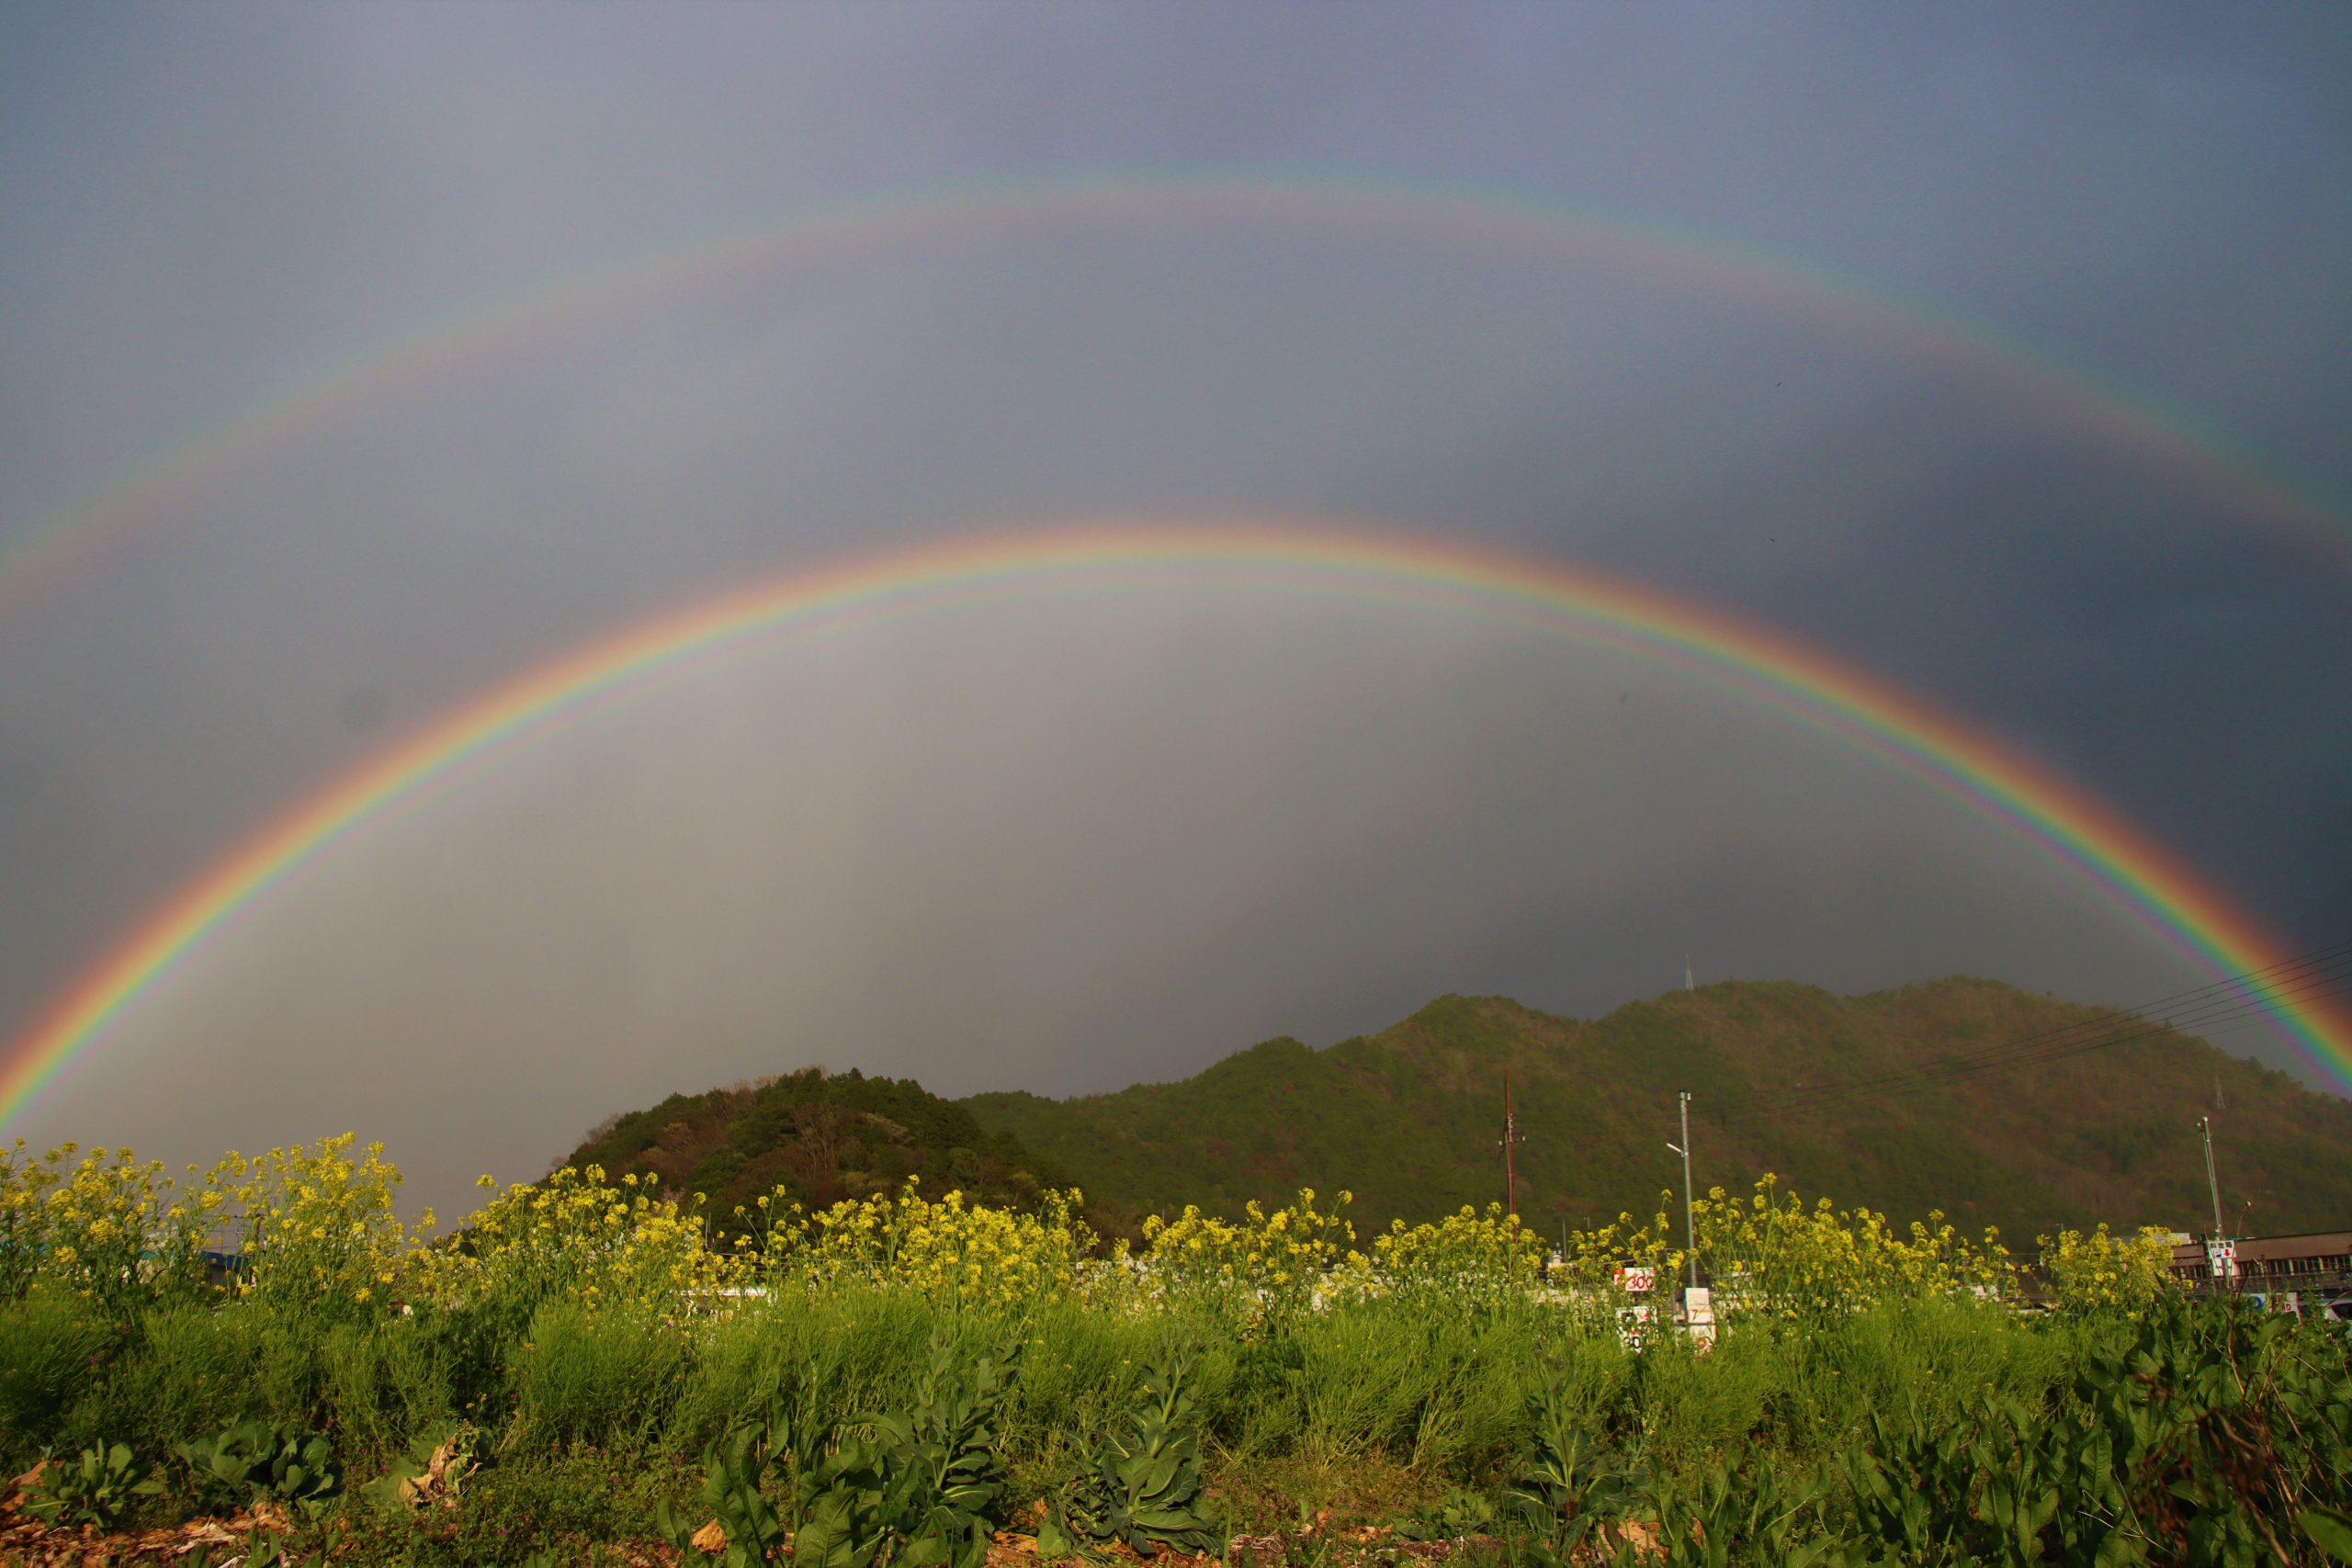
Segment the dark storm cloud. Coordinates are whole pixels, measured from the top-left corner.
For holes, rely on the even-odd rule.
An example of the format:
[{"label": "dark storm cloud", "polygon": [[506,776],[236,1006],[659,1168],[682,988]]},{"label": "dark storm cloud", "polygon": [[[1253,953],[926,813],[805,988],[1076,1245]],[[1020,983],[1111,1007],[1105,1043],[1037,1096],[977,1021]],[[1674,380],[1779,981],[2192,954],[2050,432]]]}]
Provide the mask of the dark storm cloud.
[{"label": "dark storm cloud", "polygon": [[[1900,346],[1738,295],[1485,239],[1150,219],[1088,229],[948,236],[655,299],[356,405],[182,494],[133,540],[0,630],[0,1026],[10,1031],[164,897],[305,794],[492,681],[684,597],[847,551],[1045,515],[1338,511],[1562,555],[1773,620],[2010,739],[2110,797],[2302,945],[2352,933],[2348,578],[2127,449]],[[8,11],[0,28],[0,541],[137,457],[349,354],[532,278],[841,197],[1119,168],[1264,167],[1524,191],[1772,249],[1993,321],[2236,435],[2326,491],[2352,493],[2352,64],[2341,29],[2290,13],[1705,9],[865,6]],[[947,1087],[1098,1088],[1184,1071],[1261,1033],[1361,1031],[1449,988],[1592,1011],[1702,970],[1870,986],[1963,966],[2119,1003],[2181,981],[2174,961],[1952,809],[1660,679],[1350,622],[1339,659],[1295,626],[1243,625],[1221,666],[1188,618],[976,621],[959,648],[912,629],[831,658],[820,703],[788,660],[510,765],[322,872],[177,976],[112,1046],[172,1090],[147,1098],[96,1056],[38,1128],[108,1141],[258,1080],[284,1089],[239,1140],[370,1120],[401,1066],[496,1059],[467,1124],[400,1126],[424,1169],[524,1169],[616,1104],[807,1057],[915,1071]],[[573,1061],[517,1153],[498,1133]]]}]

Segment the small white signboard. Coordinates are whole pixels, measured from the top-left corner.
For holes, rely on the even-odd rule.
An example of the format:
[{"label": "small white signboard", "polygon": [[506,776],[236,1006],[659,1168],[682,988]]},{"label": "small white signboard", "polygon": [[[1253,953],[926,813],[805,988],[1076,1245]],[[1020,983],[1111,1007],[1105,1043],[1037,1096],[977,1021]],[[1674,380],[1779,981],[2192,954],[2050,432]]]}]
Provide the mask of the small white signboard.
[{"label": "small white signboard", "polygon": [[1712,1348],[1716,1338],[1717,1328],[1715,1315],[1713,1310],[1711,1289],[1702,1287],[1691,1287],[1685,1292],[1685,1317],[1689,1332],[1698,1351],[1703,1353]]}]

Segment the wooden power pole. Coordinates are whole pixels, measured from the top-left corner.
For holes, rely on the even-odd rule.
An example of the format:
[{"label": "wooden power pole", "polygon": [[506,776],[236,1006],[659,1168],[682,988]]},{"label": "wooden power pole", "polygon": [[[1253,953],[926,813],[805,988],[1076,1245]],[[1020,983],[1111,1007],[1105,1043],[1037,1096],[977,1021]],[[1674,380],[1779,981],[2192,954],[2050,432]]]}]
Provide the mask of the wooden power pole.
[{"label": "wooden power pole", "polygon": [[1505,1155],[1507,1191],[1506,1214],[1516,1219],[1515,1158],[1515,1145],[1524,1139],[1516,1131],[1509,1069],[1504,1072],[1504,1134],[1500,1142]]}]

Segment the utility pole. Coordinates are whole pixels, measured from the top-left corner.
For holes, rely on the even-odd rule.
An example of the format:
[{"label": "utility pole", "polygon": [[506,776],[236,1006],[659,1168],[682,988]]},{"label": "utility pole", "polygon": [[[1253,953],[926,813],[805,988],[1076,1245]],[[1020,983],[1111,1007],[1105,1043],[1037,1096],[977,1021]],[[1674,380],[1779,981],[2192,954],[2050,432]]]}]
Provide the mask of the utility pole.
[{"label": "utility pole", "polygon": [[2216,1241],[2223,1239],[2222,1231],[2222,1208],[2219,1196],[2210,1117],[2200,1117],[2205,1161],[2207,1166],[2213,1216],[2213,1236]]},{"label": "utility pole", "polygon": [[1506,1160],[1507,1191],[1506,1214],[1512,1218],[1516,1216],[1515,1174],[1515,1145],[1525,1140],[1516,1133],[1511,1096],[1510,1073],[1507,1067],[1504,1074],[1505,1109],[1504,1134],[1501,1143]]},{"label": "utility pole", "polygon": [[1681,1143],[1678,1145],[1670,1142],[1668,1145],[1671,1151],[1680,1156],[1683,1161],[1683,1184],[1686,1212],[1686,1245],[1689,1260],[1690,1285],[1694,1289],[1697,1285],[1696,1249],[1688,1121],[1688,1108],[1692,1097],[1686,1091],[1678,1095],[1679,1110]]},{"label": "utility pole", "polygon": [[[2222,1289],[2224,1278],[2228,1279],[2233,1292],[2236,1287],[2236,1268],[2232,1241],[2222,1235],[2222,1209],[2219,1195],[2210,1117],[2199,1117],[2214,1219],[2212,1240],[2207,1248],[2215,1289]],[[2228,1248],[2231,1256],[2224,1258],[2224,1248]]]}]

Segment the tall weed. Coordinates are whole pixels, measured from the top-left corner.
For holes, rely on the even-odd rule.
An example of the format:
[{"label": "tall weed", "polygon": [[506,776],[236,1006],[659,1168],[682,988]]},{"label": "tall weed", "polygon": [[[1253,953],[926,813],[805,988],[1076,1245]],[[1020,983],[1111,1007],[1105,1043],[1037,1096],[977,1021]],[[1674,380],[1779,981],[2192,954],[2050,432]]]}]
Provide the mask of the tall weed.
[{"label": "tall weed", "polygon": [[315,1350],[307,1334],[292,1331],[265,1308],[241,1303],[213,1307],[192,1302],[151,1312],[126,1335],[122,1351],[88,1385],[58,1432],[61,1446],[77,1446],[119,1438],[147,1454],[169,1453],[176,1444],[251,1416],[308,1427],[316,1406]]},{"label": "tall weed", "polygon": [[911,1395],[924,1365],[935,1327],[953,1316],[913,1292],[853,1285],[820,1296],[797,1291],[744,1302],[727,1315],[698,1326],[694,1334],[695,1364],[686,1374],[666,1428],[666,1438],[679,1452],[696,1452],[738,1425],[764,1418],[773,1402],[839,1421],[858,1411],[901,1404]]},{"label": "tall weed", "polygon": [[516,1406],[514,1416],[515,1441],[530,1447],[556,1447],[584,1443],[624,1450],[639,1449],[663,1427],[692,1370],[692,1345],[686,1332],[628,1311],[595,1312],[574,1303],[550,1302],[533,1315],[528,1338],[518,1348],[515,1373]]},{"label": "tall weed", "polygon": [[102,1323],[73,1294],[38,1290],[20,1300],[0,1304],[0,1460],[11,1475],[28,1467],[58,1434],[71,1407],[123,1337],[118,1330]]},{"label": "tall weed", "polygon": [[438,1323],[412,1317],[390,1319],[379,1325],[334,1325],[319,1346],[319,1374],[323,1404],[334,1413],[348,1460],[375,1468],[390,1460],[421,1433],[454,1425],[458,1403],[452,1378],[448,1345]]},{"label": "tall weed", "polygon": [[1534,1338],[1523,1317],[1508,1315],[1468,1320],[1409,1301],[1394,1303],[1374,1301],[1335,1308],[1298,1326],[1301,1441],[1310,1454],[1331,1458],[1380,1453],[1411,1457],[1417,1462],[1446,1472],[1483,1466],[1515,1446],[1523,1427],[1522,1401],[1535,1371]]}]

